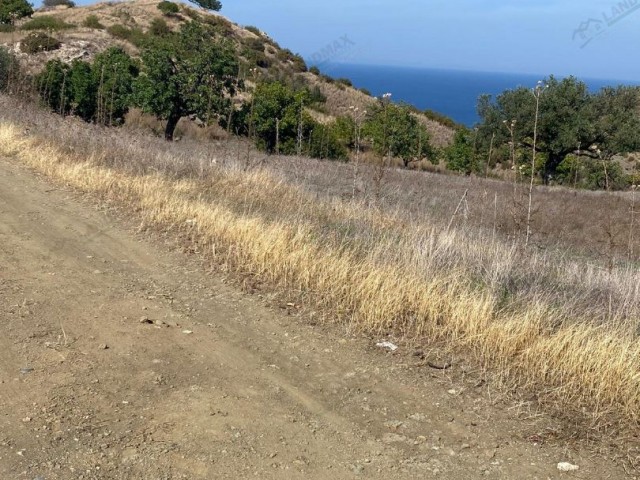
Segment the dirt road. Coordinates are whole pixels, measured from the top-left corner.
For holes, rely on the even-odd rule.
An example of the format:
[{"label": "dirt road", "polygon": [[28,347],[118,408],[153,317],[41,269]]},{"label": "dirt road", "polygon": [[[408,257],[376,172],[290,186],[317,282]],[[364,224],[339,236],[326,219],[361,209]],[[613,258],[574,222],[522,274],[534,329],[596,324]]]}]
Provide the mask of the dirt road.
[{"label": "dirt road", "polygon": [[[424,362],[401,349],[394,355],[376,347],[371,340],[348,335],[342,328],[313,325],[259,296],[244,294],[204,271],[198,262],[134,231],[130,224],[101,210],[75,193],[46,183],[7,160],[0,161],[0,479],[91,479],[346,478],[400,479],[419,478],[470,479],[625,478],[623,470],[604,458],[590,457],[589,452],[545,440],[544,421],[523,418],[511,404],[499,401],[473,377],[466,379],[455,369],[439,371],[416,365]],[[556,463],[566,461],[581,467],[576,473],[559,473]]]}]

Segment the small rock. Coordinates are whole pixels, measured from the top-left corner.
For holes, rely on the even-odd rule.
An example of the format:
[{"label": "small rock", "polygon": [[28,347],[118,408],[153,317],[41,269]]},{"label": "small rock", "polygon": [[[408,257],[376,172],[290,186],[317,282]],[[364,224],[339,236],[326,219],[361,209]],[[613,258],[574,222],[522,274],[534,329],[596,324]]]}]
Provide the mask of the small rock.
[{"label": "small rock", "polygon": [[26,423],[31,422],[32,418],[30,417],[26,417],[21,420]]},{"label": "small rock", "polygon": [[139,323],[144,324],[153,324],[153,321],[151,320],[146,316],[143,316],[139,318]]},{"label": "small rock", "polygon": [[160,320],[155,320],[155,325],[160,326],[164,326],[167,324],[164,321]]},{"label": "small rock", "polygon": [[100,344],[98,347],[98,349],[102,350],[106,350],[110,348],[109,347],[107,344]]},{"label": "small rock", "polygon": [[426,421],[427,419],[426,415],[425,415],[421,413],[416,413],[409,415],[408,418],[415,421],[422,422]]},{"label": "small rock", "polygon": [[400,421],[389,421],[384,423],[384,425],[388,428],[393,430],[397,430],[404,426],[404,423]]},{"label": "small rock", "polygon": [[462,444],[460,448],[462,449],[460,450],[466,450],[471,448],[470,444],[466,443],[465,443],[463,444]]},{"label": "small rock", "polygon": [[394,434],[384,434],[382,438],[382,442],[387,444],[392,443],[400,443],[405,442],[407,441],[407,437],[402,435]]},{"label": "small rock", "polygon": [[561,462],[557,464],[557,469],[562,472],[568,472],[580,470],[578,465],[574,465],[568,462]]},{"label": "small rock", "polygon": [[193,334],[193,331],[189,330],[183,330],[182,333],[188,335]]},{"label": "small rock", "polygon": [[382,342],[376,343],[376,346],[382,348],[388,349],[388,350],[393,352],[397,350],[398,346],[388,341],[384,341]]}]

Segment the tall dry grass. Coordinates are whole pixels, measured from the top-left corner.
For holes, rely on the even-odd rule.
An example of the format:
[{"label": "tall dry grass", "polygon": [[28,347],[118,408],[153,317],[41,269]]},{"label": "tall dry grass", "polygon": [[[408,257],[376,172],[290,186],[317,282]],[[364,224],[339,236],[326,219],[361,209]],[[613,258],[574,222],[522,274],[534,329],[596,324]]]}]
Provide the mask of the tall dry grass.
[{"label": "tall dry grass", "polygon": [[183,142],[171,145],[151,137],[64,120],[0,96],[0,154],[79,190],[94,193],[128,208],[146,225],[183,235],[214,260],[292,292],[321,307],[327,318],[348,323],[352,328],[376,334],[390,334],[445,343],[455,349],[465,349],[511,384],[535,392],[541,401],[602,426],[611,423],[637,425],[640,408],[640,345],[637,334],[640,305],[640,273],[631,266],[614,266],[606,271],[598,263],[552,251],[526,249],[517,241],[482,227],[447,228],[442,219],[412,213],[393,203],[371,206],[366,198],[354,201],[315,191],[305,172],[271,165],[246,171],[247,161],[230,147]]}]

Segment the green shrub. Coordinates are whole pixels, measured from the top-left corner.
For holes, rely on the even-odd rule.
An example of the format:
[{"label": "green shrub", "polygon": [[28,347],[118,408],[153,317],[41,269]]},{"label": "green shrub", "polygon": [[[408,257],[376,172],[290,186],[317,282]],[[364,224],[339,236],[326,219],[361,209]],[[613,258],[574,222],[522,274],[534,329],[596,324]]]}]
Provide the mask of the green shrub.
[{"label": "green shrub", "polygon": [[358,90],[362,93],[368,96],[372,96],[372,95],[371,91],[366,88],[359,88]]},{"label": "green shrub", "polygon": [[105,26],[101,23],[96,15],[89,15],[84,20],[82,25],[87,28],[98,29],[103,30],[101,29],[105,29]]},{"label": "green shrub", "polygon": [[245,29],[246,30],[253,33],[259,37],[262,37],[262,33],[257,27],[253,26],[249,25],[251,26],[246,26]]},{"label": "green shrub", "polygon": [[43,0],[43,6],[46,7],[66,6],[70,8],[72,8],[76,6],[75,2],[71,0]]},{"label": "green shrub", "polygon": [[165,20],[161,18],[154,18],[151,23],[149,29],[149,33],[154,36],[159,37],[164,37],[168,36],[171,32],[170,28]]},{"label": "green shrub", "polygon": [[335,83],[335,81],[331,76],[324,74],[320,74],[321,77],[326,83],[333,84]]},{"label": "green shrub", "polygon": [[179,9],[180,10],[178,5],[172,2],[168,1],[164,1],[160,2],[157,7],[165,16],[173,16],[179,13]]},{"label": "green shrub", "polygon": [[265,46],[264,41],[260,38],[256,38],[252,37],[247,39],[244,42],[249,48],[258,52],[264,52]]},{"label": "green shrub", "polygon": [[198,12],[191,8],[184,6],[183,9],[183,13],[188,17],[195,21],[201,21],[202,17],[201,16]]},{"label": "green shrub", "polygon": [[23,53],[33,54],[45,51],[52,51],[60,48],[61,44],[58,40],[42,32],[35,32],[30,34],[20,42],[20,48]]},{"label": "green shrub", "polygon": [[346,78],[339,78],[335,81],[339,84],[343,85],[347,87],[352,87],[353,85],[350,79]]},{"label": "green shrub", "polygon": [[286,63],[291,63],[294,71],[299,72],[306,72],[307,70],[306,62],[304,60],[301,56],[292,52],[288,49],[282,49],[277,52],[277,57],[281,62]]},{"label": "green shrub", "polygon": [[34,30],[40,30],[57,31],[71,28],[75,25],[64,22],[62,19],[52,16],[46,15],[44,16],[36,17],[23,24],[20,28],[27,31]]},{"label": "green shrub", "polygon": [[0,24],[11,24],[16,20],[33,15],[33,7],[25,0],[2,0],[0,3]]},{"label": "green shrub", "polygon": [[216,32],[221,35],[227,37],[232,37],[234,34],[233,26],[229,21],[224,18],[219,16],[207,15],[203,20],[204,23],[214,27]]},{"label": "green shrub", "polygon": [[127,41],[132,44],[138,47],[145,46],[147,38],[145,34],[141,29],[136,27],[130,28],[124,26],[119,24],[115,24],[107,28],[107,32],[114,37],[123,40]]},{"label": "green shrub", "polygon": [[312,66],[311,68],[310,66],[309,72],[315,75],[318,75],[318,77],[321,73],[318,67],[316,66]]},{"label": "green shrub", "polygon": [[0,23],[0,33],[9,33],[15,31],[15,26],[11,24],[4,24]]}]

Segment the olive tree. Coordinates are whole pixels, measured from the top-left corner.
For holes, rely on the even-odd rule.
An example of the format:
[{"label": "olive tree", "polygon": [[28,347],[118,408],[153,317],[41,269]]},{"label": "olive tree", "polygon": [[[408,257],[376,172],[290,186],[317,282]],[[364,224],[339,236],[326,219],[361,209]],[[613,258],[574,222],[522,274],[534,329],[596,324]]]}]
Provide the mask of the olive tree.
[{"label": "olive tree", "polygon": [[136,103],[147,113],[151,113],[166,121],[165,138],[169,141],[173,140],[175,129],[180,118],[189,115],[197,115],[204,121],[209,123],[227,113],[231,106],[230,97],[234,95],[239,85],[237,78],[238,65],[234,50],[230,44],[215,38],[213,30],[196,22],[190,22],[182,27],[180,32],[158,40],[144,49],[141,55],[141,72],[134,86]]}]

